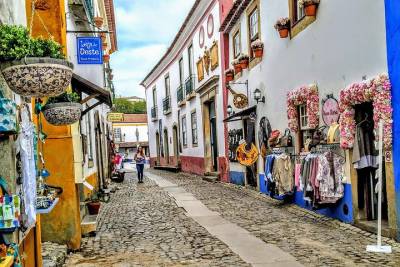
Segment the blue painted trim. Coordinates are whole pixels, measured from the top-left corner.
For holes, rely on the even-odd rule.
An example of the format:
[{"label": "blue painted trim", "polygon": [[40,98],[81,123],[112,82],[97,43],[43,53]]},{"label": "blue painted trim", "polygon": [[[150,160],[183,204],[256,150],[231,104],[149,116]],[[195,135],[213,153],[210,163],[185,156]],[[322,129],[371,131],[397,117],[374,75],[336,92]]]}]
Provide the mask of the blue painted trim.
[{"label": "blue painted trim", "polygon": [[399,48],[400,40],[400,0],[385,0],[386,29],[388,70],[390,79],[392,86],[392,96],[393,118],[393,157],[394,179],[395,198],[397,222],[397,239],[400,239],[400,109],[397,104],[400,104],[400,46]]},{"label": "blue painted trim", "polygon": [[[331,207],[314,211],[318,213],[328,217],[334,218],[346,223],[353,223],[354,221],[353,215],[352,196],[351,184],[344,184],[344,197]],[[297,205],[301,207],[309,210],[313,210],[303,198],[303,191],[296,192],[295,193],[293,202]],[[261,192],[265,194],[270,195],[270,191],[268,189],[268,185],[266,184],[264,179],[265,175],[263,174],[259,174],[260,193]],[[347,207],[347,211],[345,215],[344,209],[345,204]],[[283,197],[278,197],[277,200],[283,200]]]},{"label": "blue painted trim", "polygon": [[229,172],[230,178],[230,183],[237,184],[235,185],[240,185],[244,186],[245,184],[245,173],[241,172],[231,171]]}]

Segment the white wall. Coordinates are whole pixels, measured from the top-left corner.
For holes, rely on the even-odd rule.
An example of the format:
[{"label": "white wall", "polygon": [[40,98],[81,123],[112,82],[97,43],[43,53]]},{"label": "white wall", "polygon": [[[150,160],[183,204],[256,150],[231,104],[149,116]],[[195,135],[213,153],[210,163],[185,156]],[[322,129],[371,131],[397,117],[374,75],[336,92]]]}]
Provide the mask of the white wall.
[{"label": "white wall", "polygon": [[[346,0],[322,1],[319,7],[316,21],[314,22],[292,39],[281,39],[273,27],[279,17],[289,17],[288,1],[274,0],[260,1],[261,7],[261,38],[264,43],[264,56],[262,62],[253,69],[244,71],[244,76],[237,81],[249,80],[251,107],[254,103],[252,92],[257,88],[261,89],[266,99],[266,103],[258,105],[257,116],[258,116],[256,132],[258,131],[258,122],[261,117],[266,116],[270,121],[273,129],[284,131],[288,126],[286,107],[286,93],[303,85],[317,83],[321,100],[331,93],[338,99],[340,90],[353,82],[361,82],[363,76],[370,78],[387,71],[385,33],[385,18],[384,1],[366,0]],[[245,14],[240,18],[241,28],[242,51],[248,53],[247,40],[247,23]],[[232,31],[230,37],[230,59],[232,60]],[[259,170],[263,170],[261,160]],[[232,106],[232,98],[230,94],[229,99]],[[240,92],[239,87],[234,89]]]},{"label": "white wall", "polygon": [[26,12],[25,5],[25,0],[0,0],[0,23],[9,24],[21,25],[26,26],[27,24]]},{"label": "white wall", "polygon": [[[199,10],[210,8],[209,12],[192,15],[195,19],[189,23],[197,26],[189,29],[182,39],[187,40],[175,49],[181,50],[171,65],[163,71],[160,74],[146,89],[147,107],[149,130],[149,140],[155,140],[149,143],[151,157],[157,157],[155,137],[159,127],[158,121],[152,123],[151,114],[151,109],[154,105],[153,100],[152,88],[156,85],[157,93],[158,119],[162,119],[163,130],[168,128],[169,144],[169,152],[171,157],[174,153],[172,139],[173,134],[172,129],[173,125],[177,125],[179,119],[181,121],[183,115],[186,115],[187,129],[187,142],[188,144],[186,148],[182,145],[183,151],[180,155],[185,156],[204,157],[204,141],[202,114],[202,107],[199,95],[187,102],[184,106],[178,107],[177,102],[177,89],[180,83],[179,78],[179,59],[183,56],[184,64],[184,79],[189,77],[188,47],[193,43],[193,75],[196,75],[195,80],[195,89],[199,87],[213,75],[220,75],[221,71],[221,57],[219,60],[219,66],[213,71],[210,70],[209,76],[206,72],[204,80],[198,83],[196,62],[198,61],[199,56],[203,56],[205,47],[211,48],[213,41],[217,41],[220,48],[219,35],[219,9],[217,1],[205,1],[200,4]],[[219,155],[224,155],[224,151],[223,118],[222,88],[220,83],[217,90],[216,105]],[[164,78],[167,73],[169,73],[170,81],[172,112],[168,115],[163,115],[163,107],[162,100],[166,97]],[[191,121],[191,112],[196,110],[197,119],[198,141],[197,145],[192,145]],[[209,38],[207,32],[207,20],[211,13],[214,18],[214,34]],[[201,24],[205,30],[205,44],[203,48],[200,48],[199,41],[199,31]],[[181,130],[180,134],[182,143],[182,125],[180,125]],[[178,110],[180,110],[180,118],[178,118]]]},{"label": "white wall", "polygon": [[147,124],[139,123],[113,123],[113,129],[120,128],[121,130],[121,136],[125,136],[125,138],[123,142],[137,142],[136,135],[136,129],[138,130],[139,134],[139,142],[147,142],[149,141],[148,134],[148,128]]}]

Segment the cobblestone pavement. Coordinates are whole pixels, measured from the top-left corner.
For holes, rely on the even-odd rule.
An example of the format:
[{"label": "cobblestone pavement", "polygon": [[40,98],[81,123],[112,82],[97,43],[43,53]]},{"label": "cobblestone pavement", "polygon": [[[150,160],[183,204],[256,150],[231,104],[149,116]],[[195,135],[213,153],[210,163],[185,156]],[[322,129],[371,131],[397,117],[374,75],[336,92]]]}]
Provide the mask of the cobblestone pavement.
[{"label": "cobblestone pavement", "polygon": [[66,266],[150,266],[248,266],[222,242],[212,236],[192,219],[187,217],[183,209],[179,208],[168,194],[146,178],[144,184],[137,184],[136,181],[128,178],[112,196],[110,202],[102,206],[99,217],[97,237],[84,238],[80,253],[70,255]]},{"label": "cobblestone pavement", "polygon": [[400,266],[400,244],[383,237],[383,243],[392,245],[393,254],[378,254],[365,252],[366,246],[376,242],[376,236],[344,223],[321,216],[293,205],[283,204],[250,189],[222,183],[211,183],[203,181],[200,177],[192,175],[170,173],[162,171],[151,170],[151,172],[167,179],[181,186],[205,204],[210,210],[218,212],[226,219],[244,228],[268,243],[276,245],[283,250],[290,253],[300,262],[306,266]]}]

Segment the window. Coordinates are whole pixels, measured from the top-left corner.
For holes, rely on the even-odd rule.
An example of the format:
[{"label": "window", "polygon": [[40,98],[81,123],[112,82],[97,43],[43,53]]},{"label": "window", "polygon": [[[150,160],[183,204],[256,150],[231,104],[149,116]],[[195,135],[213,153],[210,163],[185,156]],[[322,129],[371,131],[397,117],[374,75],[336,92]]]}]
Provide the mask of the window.
[{"label": "window", "polygon": [[183,59],[182,57],[179,61],[179,71],[180,85],[183,85],[184,81],[184,70]]},{"label": "window", "polygon": [[187,131],[186,116],[183,116],[182,119],[182,138],[183,146],[186,147],[187,145]]},{"label": "window", "polygon": [[257,6],[250,14],[249,17],[249,28],[250,40],[253,41],[259,38],[259,14]]},{"label": "window", "polygon": [[168,73],[165,77],[165,95],[168,96],[170,95],[170,80],[169,75]]},{"label": "window", "polygon": [[120,143],[121,139],[121,128],[114,128],[114,139],[115,141],[119,141]]},{"label": "window", "polygon": [[153,87],[152,93],[153,95],[153,107],[157,106],[157,98],[156,91],[156,87]]},{"label": "window", "polygon": [[300,124],[300,129],[303,130],[308,129],[308,118],[306,105],[300,105],[299,108]]},{"label": "window", "polygon": [[302,19],[305,15],[304,11],[304,7],[303,6],[298,4],[298,0],[292,0],[293,2],[292,22],[292,24],[295,24]]},{"label": "window", "polygon": [[241,52],[241,43],[240,36],[240,32],[239,30],[234,34],[233,39],[233,48],[234,58],[237,58]]},{"label": "window", "polygon": [[194,58],[193,53],[193,45],[190,45],[188,49],[188,58],[189,70],[189,74],[190,76],[193,75],[193,56]]},{"label": "window", "polygon": [[192,144],[198,144],[197,127],[197,121],[196,112],[192,112],[191,115],[191,119],[192,135]]}]

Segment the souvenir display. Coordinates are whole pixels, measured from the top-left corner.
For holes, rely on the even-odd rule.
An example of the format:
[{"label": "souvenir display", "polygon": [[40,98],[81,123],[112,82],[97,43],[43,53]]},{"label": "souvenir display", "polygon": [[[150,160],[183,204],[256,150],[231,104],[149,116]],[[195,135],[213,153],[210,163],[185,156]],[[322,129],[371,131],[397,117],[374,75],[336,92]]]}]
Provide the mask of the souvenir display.
[{"label": "souvenir display", "polygon": [[280,144],[281,134],[279,130],[273,130],[271,133],[271,134],[268,140],[268,143],[270,147],[274,147]]},{"label": "souvenir display", "polygon": [[280,142],[280,146],[285,147],[292,147],[293,145],[293,140],[290,129],[286,129],[284,135],[283,137],[282,135]]},{"label": "souvenir display", "polygon": [[254,164],[257,160],[258,158],[259,152],[257,148],[254,144],[251,144],[251,147],[248,151],[246,148],[246,142],[243,141],[238,147],[236,151],[236,157],[239,163],[245,166],[250,166]]},{"label": "souvenir display", "polygon": [[15,102],[10,99],[4,97],[2,92],[2,88],[0,86],[0,134],[13,134],[17,132],[17,107],[15,103]]},{"label": "souvenir display", "polygon": [[243,138],[243,130],[241,129],[233,129],[235,130],[231,130],[228,132],[228,136],[229,154],[229,160],[232,162],[237,162],[236,153],[238,147],[240,142]]},{"label": "souvenir display", "polygon": [[337,123],[333,123],[329,128],[327,135],[327,143],[330,144],[339,143],[340,141],[340,133],[339,124]]},{"label": "souvenir display", "polygon": [[275,153],[266,157],[265,166],[265,178],[268,185],[269,192],[272,197],[277,196],[281,197],[285,195],[292,194],[294,190],[294,185],[293,166],[290,155],[283,153]]},{"label": "souvenir display", "polygon": [[12,232],[16,230],[20,225],[20,221],[21,217],[20,210],[21,203],[19,195],[13,195],[8,193],[6,181],[0,176],[1,197],[0,195],[0,232]]}]

